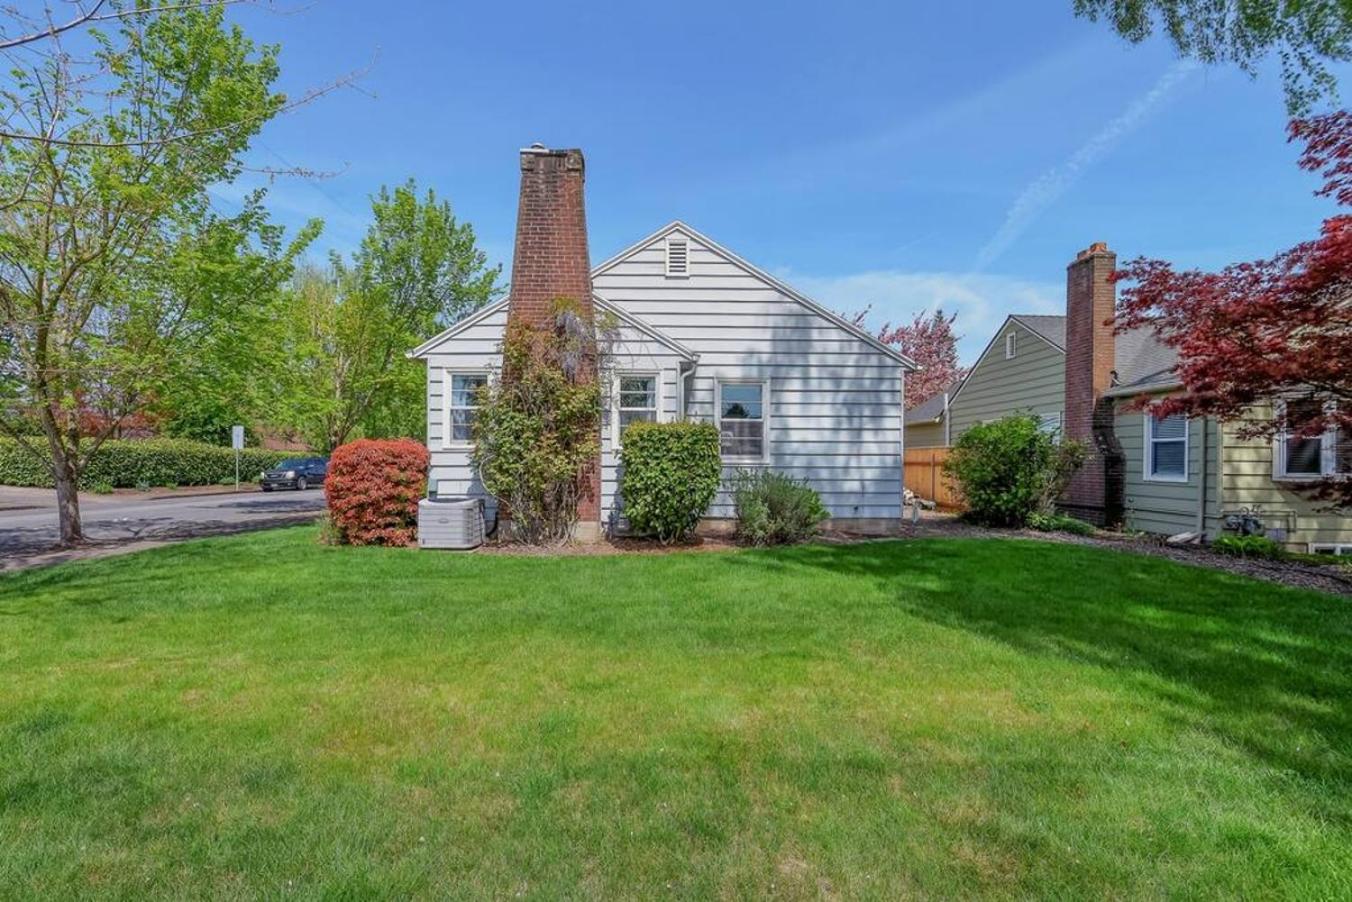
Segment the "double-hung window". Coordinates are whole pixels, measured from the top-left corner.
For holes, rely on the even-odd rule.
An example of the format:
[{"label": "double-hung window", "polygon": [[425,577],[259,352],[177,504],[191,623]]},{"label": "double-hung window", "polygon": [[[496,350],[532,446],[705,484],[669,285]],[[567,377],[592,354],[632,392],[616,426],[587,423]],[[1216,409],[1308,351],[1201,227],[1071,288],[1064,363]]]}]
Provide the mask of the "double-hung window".
[{"label": "double-hung window", "polygon": [[1298,479],[1318,479],[1326,476],[1352,474],[1352,433],[1334,428],[1324,432],[1307,435],[1303,427],[1324,414],[1328,409],[1322,400],[1305,398],[1285,401],[1282,408],[1286,421],[1284,430],[1277,439],[1275,475],[1279,478]]},{"label": "double-hung window", "polygon": [[1146,446],[1145,475],[1147,480],[1186,482],[1188,477],[1188,420],[1184,415],[1176,414],[1161,418],[1146,413]]},{"label": "double-hung window", "polygon": [[462,373],[453,372],[448,373],[449,391],[447,398],[447,443],[453,445],[467,445],[473,440],[473,426],[479,405],[479,392],[487,385],[487,375],[483,373]]},{"label": "double-hung window", "polygon": [[718,387],[718,423],[720,434],[721,455],[728,459],[748,461],[760,461],[765,459],[767,446],[766,435],[765,402],[766,384],[758,382],[719,382]]},{"label": "double-hung window", "polygon": [[620,440],[625,429],[633,422],[658,422],[658,377],[654,374],[623,374],[618,377],[616,412],[616,439]]}]

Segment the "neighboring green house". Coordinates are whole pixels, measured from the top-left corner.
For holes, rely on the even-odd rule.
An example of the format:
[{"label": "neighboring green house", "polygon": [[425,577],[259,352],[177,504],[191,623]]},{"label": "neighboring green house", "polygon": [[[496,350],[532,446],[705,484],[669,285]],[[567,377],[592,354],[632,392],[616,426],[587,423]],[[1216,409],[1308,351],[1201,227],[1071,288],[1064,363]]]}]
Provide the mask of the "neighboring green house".
[{"label": "neighboring green house", "polygon": [[906,450],[945,447],[950,444],[947,425],[946,414],[951,393],[956,390],[958,382],[943,391],[932,396],[921,404],[906,411],[904,421],[905,446]]},{"label": "neighboring green house", "polygon": [[[1219,424],[1213,419],[1155,418],[1144,411],[1146,404],[1181,388],[1173,372],[1177,355],[1146,328],[1114,335],[1115,286],[1111,278],[1117,256],[1098,243],[1079,254],[1067,272],[1067,312],[1065,316],[1013,315],[1001,325],[965,380],[949,396],[927,402],[906,415],[907,448],[954,443],[966,428],[1017,412],[1032,411],[1050,430],[1085,443],[1092,453],[1061,502],[1064,509],[1085,519],[1168,536],[1190,535],[1209,540],[1238,527],[1245,516],[1256,519],[1269,536],[1298,551],[1352,555],[1352,515],[1327,511],[1323,503],[1309,500],[1300,488],[1324,476],[1352,474],[1352,437],[1332,433],[1312,438],[1242,439],[1240,423]],[[1256,418],[1272,416],[1271,407],[1253,410]]]},{"label": "neighboring green house", "polygon": [[963,380],[908,411],[905,418],[905,440],[907,449],[948,446],[954,443],[963,431],[978,423],[996,420],[1017,412],[1031,412],[1040,417],[1048,430],[1059,430],[1064,409],[1065,339],[1065,316],[1018,314],[1007,317]]},{"label": "neighboring green house", "polygon": [[1030,412],[1039,417],[1047,431],[1060,431],[1063,416],[1065,396],[1065,316],[1017,314],[1009,316],[997,331],[971,370],[949,398],[949,435],[952,442],[973,425],[1000,419],[1016,412]]}]

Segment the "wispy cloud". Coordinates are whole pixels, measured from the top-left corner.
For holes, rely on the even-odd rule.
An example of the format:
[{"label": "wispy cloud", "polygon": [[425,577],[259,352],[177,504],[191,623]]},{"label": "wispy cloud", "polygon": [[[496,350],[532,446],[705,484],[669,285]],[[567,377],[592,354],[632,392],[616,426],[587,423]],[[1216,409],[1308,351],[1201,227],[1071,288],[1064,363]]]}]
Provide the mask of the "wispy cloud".
[{"label": "wispy cloud", "polygon": [[1064,194],[1088,169],[1146,121],[1149,116],[1169,100],[1176,90],[1199,66],[1195,61],[1186,60],[1172,65],[1149,91],[1137,98],[1120,114],[1093,136],[1066,161],[1042,174],[1022,191],[1008,211],[999,229],[978,252],[976,270],[984,269],[997,259],[1019,238],[1044,210]]},{"label": "wispy cloud", "polygon": [[1011,313],[1057,314],[1064,311],[1064,284],[1034,281],[996,274],[881,270],[831,277],[814,277],[786,271],[775,273],[787,282],[828,307],[849,314],[871,306],[869,320],[872,327],[909,320],[915,314],[942,308],[946,313],[957,313],[955,326],[960,335],[959,352],[964,364],[973,361],[983,348],[1000,322]]}]

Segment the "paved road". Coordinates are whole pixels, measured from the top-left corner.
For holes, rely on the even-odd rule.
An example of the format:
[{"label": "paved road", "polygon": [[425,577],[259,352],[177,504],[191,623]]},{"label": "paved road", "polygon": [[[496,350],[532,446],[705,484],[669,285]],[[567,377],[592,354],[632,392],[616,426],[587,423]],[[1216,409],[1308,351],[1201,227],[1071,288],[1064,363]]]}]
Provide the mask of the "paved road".
[{"label": "paved road", "polygon": [[[323,491],[314,489],[304,492],[248,493],[156,498],[127,495],[81,495],[82,520],[89,539],[98,544],[195,537],[312,520],[324,507]],[[54,491],[0,487],[0,558],[34,554],[51,548],[59,539]]]}]

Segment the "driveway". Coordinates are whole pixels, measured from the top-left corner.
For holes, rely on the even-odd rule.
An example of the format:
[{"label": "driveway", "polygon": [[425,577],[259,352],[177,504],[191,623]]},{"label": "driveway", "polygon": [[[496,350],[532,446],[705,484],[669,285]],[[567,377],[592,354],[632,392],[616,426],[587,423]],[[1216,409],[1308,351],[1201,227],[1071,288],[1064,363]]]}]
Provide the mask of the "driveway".
[{"label": "driveway", "polygon": [[[99,547],[136,545],[313,521],[324,508],[323,490],[312,489],[305,492],[214,494],[195,496],[81,495],[82,520],[90,542]],[[0,571],[39,562],[32,559],[45,558],[59,539],[54,491],[47,489],[0,487]]]}]

